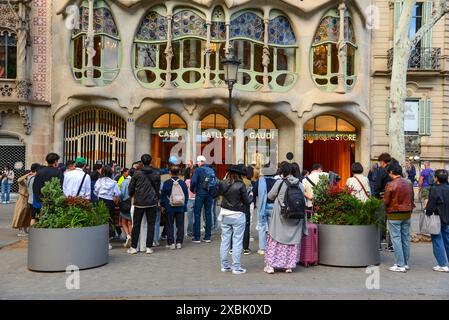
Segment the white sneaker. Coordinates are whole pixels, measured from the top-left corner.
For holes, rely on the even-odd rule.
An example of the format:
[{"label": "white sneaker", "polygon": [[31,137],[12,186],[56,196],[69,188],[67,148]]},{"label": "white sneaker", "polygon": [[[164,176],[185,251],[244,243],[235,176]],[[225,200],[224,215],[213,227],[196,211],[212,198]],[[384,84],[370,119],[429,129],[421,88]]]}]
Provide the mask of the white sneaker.
[{"label": "white sneaker", "polygon": [[410,266],[409,265],[405,265],[405,268],[408,272],[410,270]]},{"label": "white sneaker", "polygon": [[108,247],[110,251],[111,249],[112,251],[112,245],[109,243]]},{"label": "white sneaker", "polygon": [[240,268],[239,269],[233,270],[232,269],[232,274],[238,275],[246,273],[246,269]]},{"label": "white sneaker", "polygon": [[404,267],[400,267],[396,265],[394,265],[388,269],[391,271],[396,272],[401,272],[405,273],[406,272],[406,268]]},{"label": "white sneaker", "polygon": [[172,245],[166,245],[166,248],[170,249],[168,250],[172,250],[176,249],[176,245],[174,244],[170,244]]},{"label": "white sneaker", "polygon": [[127,251],[128,254],[136,254],[139,252],[137,250],[131,247],[131,249],[130,247]]},{"label": "white sneaker", "polygon": [[151,248],[146,248],[146,254],[153,254],[154,252],[155,251]]},{"label": "white sneaker", "polygon": [[225,273],[226,272],[231,272],[232,270],[232,268],[228,266],[229,267],[223,267],[221,268],[221,272]]},{"label": "white sneaker", "polygon": [[126,248],[130,248],[131,246],[131,237],[129,236],[128,235],[124,244],[125,249]]},{"label": "white sneaker", "polygon": [[160,245],[158,241],[153,241],[153,247],[158,247]]},{"label": "white sneaker", "polygon": [[182,244],[181,243],[177,243],[176,246],[177,249],[181,249],[182,248]]},{"label": "white sneaker", "polygon": [[434,269],[432,270],[439,272],[449,272],[449,267],[447,266],[442,267],[440,266],[436,266],[432,268]]},{"label": "white sneaker", "polygon": [[265,251],[263,250],[259,250],[256,252],[260,255],[264,255],[265,253]]}]

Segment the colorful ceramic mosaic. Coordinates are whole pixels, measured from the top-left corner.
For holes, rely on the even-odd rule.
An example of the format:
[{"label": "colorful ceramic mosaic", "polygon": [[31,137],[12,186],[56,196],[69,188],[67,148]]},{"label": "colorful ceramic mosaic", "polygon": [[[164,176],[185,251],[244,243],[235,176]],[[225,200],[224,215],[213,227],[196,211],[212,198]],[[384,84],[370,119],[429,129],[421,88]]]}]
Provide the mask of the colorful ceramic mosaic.
[{"label": "colorful ceramic mosaic", "polygon": [[[340,18],[338,17],[328,16],[323,19],[320,24],[315,35],[314,43],[325,42],[336,42],[339,40],[340,26]],[[353,26],[352,21],[349,17],[345,17],[345,29],[344,31],[345,41],[349,41],[355,43],[355,38]]]},{"label": "colorful ceramic mosaic", "polygon": [[211,38],[212,40],[221,41],[225,41],[226,39],[226,26],[224,22],[212,22],[211,27]]},{"label": "colorful ceramic mosaic", "polygon": [[172,24],[173,32],[173,39],[191,35],[200,37],[206,39],[207,35],[207,30],[206,21],[197,14],[192,11],[188,10],[183,10],[173,15],[173,26]]},{"label": "colorful ceramic mosaic", "polygon": [[284,16],[279,16],[269,21],[269,28],[268,26],[269,34],[269,44],[278,45],[296,45],[296,39],[293,31],[290,24],[289,20]]},{"label": "colorful ceramic mosaic", "polygon": [[263,42],[264,40],[264,24],[262,18],[255,14],[251,12],[246,12],[233,19],[232,19],[230,27],[230,37],[233,38],[241,38],[239,37],[248,38],[256,41]]},{"label": "colorful ceramic mosaic", "polygon": [[149,12],[142,22],[142,23],[137,33],[137,40],[144,41],[162,41],[167,40],[167,31],[168,27],[167,20],[164,16],[160,15],[156,12],[152,11],[153,12]]},{"label": "colorful ceramic mosaic", "polygon": [[[116,37],[118,36],[118,31],[112,15],[109,9],[105,8],[95,8],[94,11],[94,29],[95,33],[104,33]],[[81,29],[74,30],[74,36],[82,32],[88,32],[89,14],[89,9],[85,7],[81,7],[80,12],[80,25]]]}]

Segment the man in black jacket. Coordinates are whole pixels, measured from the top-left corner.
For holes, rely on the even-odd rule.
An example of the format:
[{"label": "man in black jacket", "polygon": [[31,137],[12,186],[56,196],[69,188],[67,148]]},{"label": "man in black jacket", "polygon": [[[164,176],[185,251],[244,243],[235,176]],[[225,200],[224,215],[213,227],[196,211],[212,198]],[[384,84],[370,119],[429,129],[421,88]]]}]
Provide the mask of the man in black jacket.
[{"label": "man in black jacket", "polygon": [[448,260],[449,258],[449,194],[448,171],[440,169],[435,171],[435,177],[436,183],[430,190],[429,198],[426,209],[426,215],[438,214],[440,216],[441,224],[441,233],[437,235],[431,235],[432,239],[433,251],[438,264],[433,270],[443,272],[449,272]]},{"label": "man in black jacket", "polygon": [[[33,191],[36,201],[33,201],[33,205],[35,209],[36,216],[39,215],[42,204],[42,195],[41,190],[44,186],[46,182],[51,180],[54,176],[55,177],[59,178],[61,182],[61,187],[63,183],[63,172],[58,169],[58,162],[60,158],[58,154],[54,153],[49,153],[46,157],[46,161],[48,165],[47,167],[41,167],[37,172],[34,180],[33,187]],[[34,216],[31,223],[32,226],[35,222]]]},{"label": "man in black jacket", "polygon": [[129,185],[129,196],[134,199],[134,212],[132,234],[132,243],[131,247],[128,251],[128,253],[133,254],[137,253],[137,246],[140,234],[141,222],[145,213],[148,227],[147,231],[146,250],[147,255],[153,253],[153,248],[154,228],[158,206],[160,198],[160,192],[161,180],[159,171],[154,169],[150,166],[152,158],[149,154],[145,154],[140,158],[143,164],[143,168],[135,172]]}]

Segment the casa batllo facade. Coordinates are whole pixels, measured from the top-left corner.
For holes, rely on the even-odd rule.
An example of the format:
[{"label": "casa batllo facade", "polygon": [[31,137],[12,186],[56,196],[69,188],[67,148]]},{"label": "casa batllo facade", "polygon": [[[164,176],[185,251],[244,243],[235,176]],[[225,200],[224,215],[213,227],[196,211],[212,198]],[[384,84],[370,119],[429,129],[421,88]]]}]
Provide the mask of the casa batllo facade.
[{"label": "casa batllo facade", "polygon": [[[12,145],[23,149],[26,166],[43,160],[47,152],[54,151],[69,159],[82,155],[91,163],[98,159],[107,162],[114,160],[127,167],[142,154],[151,152],[155,166],[163,166],[177,140],[177,130],[186,130],[190,135],[186,142],[185,160],[193,159],[201,151],[207,150],[207,143],[226,129],[228,124],[228,93],[221,60],[231,51],[242,61],[233,94],[232,128],[247,130],[278,130],[276,134],[257,136],[267,140],[264,145],[270,145],[273,135],[278,136],[278,160],[284,160],[286,152],[293,151],[296,161],[308,168],[315,161],[323,163],[326,169],[337,171],[345,178],[349,176],[350,162],[361,161],[367,169],[372,159],[388,149],[388,138],[385,133],[388,78],[388,50],[391,46],[393,12],[389,1],[257,1],[202,1],[64,0],[0,1],[1,33],[15,38],[17,73],[0,76],[1,146]],[[249,137],[237,136],[234,140],[233,161],[253,162],[254,154]],[[373,3],[380,8],[380,29],[373,30],[369,22]],[[444,123],[432,120],[432,140],[434,136],[443,145]],[[426,152],[434,152],[436,159],[443,165],[448,157],[428,147],[421,141],[421,158],[426,158]],[[196,121],[201,121],[201,130],[213,129],[219,134],[205,137],[196,130]],[[443,114],[443,92],[432,100],[432,109],[437,104]],[[440,35],[440,47],[444,49],[444,24],[434,35]],[[434,92],[439,91],[445,78],[439,75],[439,88],[434,87]],[[259,146],[258,154],[268,150]],[[7,57],[0,52],[0,62]],[[14,62],[10,54],[6,60]]]}]

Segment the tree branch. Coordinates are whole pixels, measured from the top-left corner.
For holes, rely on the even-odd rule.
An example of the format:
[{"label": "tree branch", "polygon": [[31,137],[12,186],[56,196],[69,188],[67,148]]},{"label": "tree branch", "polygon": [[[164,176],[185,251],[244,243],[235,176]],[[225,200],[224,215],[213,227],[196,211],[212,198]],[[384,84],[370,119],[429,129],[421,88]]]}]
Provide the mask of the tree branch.
[{"label": "tree branch", "polygon": [[438,0],[435,13],[433,14],[431,19],[424,25],[423,25],[410,41],[409,45],[411,49],[416,46],[417,43],[420,42],[425,33],[427,33],[445,14],[449,12],[448,0]]}]

